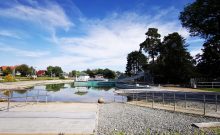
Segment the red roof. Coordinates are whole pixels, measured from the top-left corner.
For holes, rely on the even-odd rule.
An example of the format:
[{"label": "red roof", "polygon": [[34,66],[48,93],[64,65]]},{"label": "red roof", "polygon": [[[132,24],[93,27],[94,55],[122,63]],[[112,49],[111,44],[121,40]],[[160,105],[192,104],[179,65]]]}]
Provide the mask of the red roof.
[{"label": "red roof", "polygon": [[12,70],[14,70],[17,66],[1,66],[1,68],[3,71],[7,69],[7,67],[8,67]]}]

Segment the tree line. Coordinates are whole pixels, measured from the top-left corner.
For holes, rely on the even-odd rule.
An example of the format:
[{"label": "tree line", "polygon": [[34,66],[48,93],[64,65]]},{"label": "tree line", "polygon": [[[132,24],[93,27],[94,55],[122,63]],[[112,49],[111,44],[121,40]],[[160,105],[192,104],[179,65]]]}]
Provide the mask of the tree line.
[{"label": "tree line", "polygon": [[184,39],[180,34],[176,32],[169,34],[163,38],[161,42],[161,36],[158,32],[158,28],[149,28],[147,32],[145,33],[146,37],[145,41],[141,43],[139,51],[134,51],[128,54],[127,58],[126,73],[129,77],[133,75],[140,71],[149,71],[154,78],[154,83],[185,83],[189,82],[189,78],[196,77],[220,78],[220,4],[218,0],[212,0],[208,1],[204,0],[198,0],[190,5],[186,6],[180,14],[179,18],[183,26],[188,29],[192,36],[198,36],[205,39],[205,41],[203,45],[202,54],[197,54],[195,58],[192,57],[187,49],[187,44]]},{"label": "tree line", "polygon": [[78,71],[74,70],[70,72],[71,75],[75,77],[75,76],[79,76],[81,73],[85,73],[87,74],[92,78],[93,78],[97,75],[101,75],[105,78],[110,79],[114,79],[121,73],[118,71],[114,71],[107,68],[103,69],[99,69],[101,68],[97,69],[89,69],[79,72],[81,71]]}]

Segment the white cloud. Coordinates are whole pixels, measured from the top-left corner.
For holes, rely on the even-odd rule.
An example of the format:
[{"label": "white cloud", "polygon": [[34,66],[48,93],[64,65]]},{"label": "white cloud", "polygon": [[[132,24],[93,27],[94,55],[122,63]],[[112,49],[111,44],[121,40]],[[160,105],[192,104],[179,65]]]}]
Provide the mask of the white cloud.
[{"label": "white cloud", "polygon": [[0,30],[0,36],[9,37],[16,38],[17,39],[21,39],[21,38],[18,33],[10,31],[4,30]]},{"label": "white cloud", "polygon": [[44,7],[36,6],[38,7],[31,6],[27,6],[20,4],[15,4],[17,5],[10,7],[12,8],[0,9],[0,16],[10,17],[27,21],[30,21],[36,23],[36,22],[40,24],[45,27],[49,28],[60,27],[65,29],[66,30],[67,30],[72,26],[74,25],[69,19],[66,15],[62,8],[58,5],[54,3],[52,5],[52,3]]},{"label": "white cloud", "polygon": [[35,51],[23,50],[11,47],[0,45],[0,52],[5,52],[9,53],[13,55],[13,54],[18,56],[29,57],[36,58],[48,55],[50,53],[47,51]]},{"label": "white cloud", "polygon": [[[87,34],[83,36],[79,37],[53,37],[56,42],[60,45],[60,49],[68,56],[68,60],[72,58],[71,62],[65,59],[65,65],[70,66],[74,63],[78,65],[79,69],[93,68],[104,67],[109,67],[113,69],[123,71],[125,70],[127,54],[135,50],[139,50],[139,44],[145,40],[145,35],[144,35],[148,28],[153,27],[158,28],[160,33],[162,37],[167,35],[173,32],[178,32],[186,38],[189,36],[188,32],[182,28],[178,21],[165,21],[159,17],[149,16],[141,16],[135,13],[127,13],[119,14],[115,13],[101,20],[100,19],[92,20],[86,19],[82,20],[87,24],[84,24],[84,29],[86,29]],[[79,61],[73,62],[77,59],[75,57],[79,58],[83,57],[84,59],[83,61]],[[168,14],[173,11],[169,9],[168,12],[162,14],[163,16]],[[53,61],[58,64],[58,60]]]}]

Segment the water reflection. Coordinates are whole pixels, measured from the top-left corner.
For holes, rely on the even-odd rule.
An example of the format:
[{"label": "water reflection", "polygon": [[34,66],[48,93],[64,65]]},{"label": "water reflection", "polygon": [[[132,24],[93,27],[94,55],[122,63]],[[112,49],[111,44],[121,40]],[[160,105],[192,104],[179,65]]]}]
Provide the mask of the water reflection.
[{"label": "water reflection", "polygon": [[[114,93],[115,89],[114,87],[75,87],[74,84],[49,84],[51,85],[46,85],[34,86],[34,88],[27,91],[16,91],[13,93],[14,97],[23,97],[25,98],[16,98],[12,100],[17,101],[25,101],[26,97],[25,99],[26,96],[30,96],[29,101],[35,100],[34,98],[30,98],[33,96],[41,95],[38,97],[39,101],[45,101],[45,95],[47,95],[47,101],[50,102],[54,102],[58,101],[63,102],[97,102],[100,97],[105,98],[103,99],[107,102],[113,102],[118,99],[120,100],[122,99],[120,95],[120,97]],[[4,95],[9,95],[9,92],[5,90]]]},{"label": "water reflection", "polygon": [[49,84],[47,85],[46,86],[46,90],[49,91],[54,91],[55,92],[60,91],[61,88],[66,88],[64,86],[66,85],[64,84]]}]

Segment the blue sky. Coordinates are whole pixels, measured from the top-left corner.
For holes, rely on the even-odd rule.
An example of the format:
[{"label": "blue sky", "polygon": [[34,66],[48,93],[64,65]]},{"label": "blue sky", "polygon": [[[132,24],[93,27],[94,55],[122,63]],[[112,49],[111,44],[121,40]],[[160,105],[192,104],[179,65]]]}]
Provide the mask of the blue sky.
[{"label": "blue sky", "polygon": [[172,32],[179,32],[182,36],[186,38],[189,45],[188,49],[193,56],[201,51],[203,40],[198,38],[194,38],[190,37],[186,29],[181,27],[180,21],[178,20],[179,12],[182,11],[185,5],[193,2],[193,0],[159,0],[155,1],[149,0],[9,0],[0,2],[0,65],[16,65],[24,63],[44,70],[48,65],[57,66],[61,66],[65,71],[76,70],[84,70],[88,68],[108,68],[121,71],[125,71],[127,53],[139,49],[139,44],[145,40],[145,33],[149,27],[154,27],[158,28],[162,38]]}]

